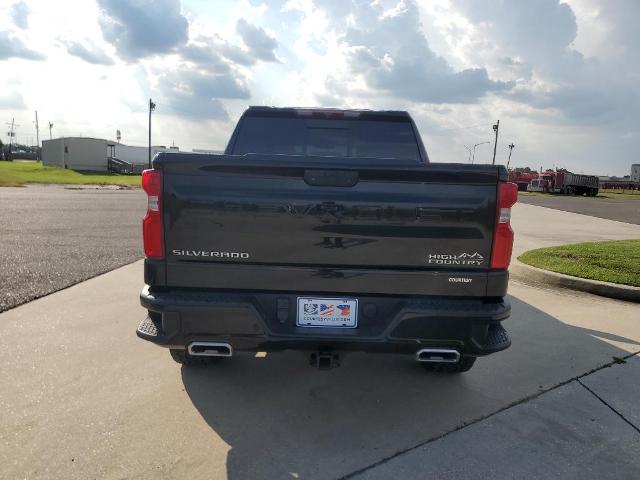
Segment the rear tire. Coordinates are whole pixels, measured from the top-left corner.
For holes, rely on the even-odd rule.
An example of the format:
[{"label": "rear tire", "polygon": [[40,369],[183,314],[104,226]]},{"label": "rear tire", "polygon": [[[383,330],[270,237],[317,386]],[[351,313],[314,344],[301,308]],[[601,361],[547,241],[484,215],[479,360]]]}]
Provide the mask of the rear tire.
[{"label": "rear tire", "polygon": [[186,350],[182,349],[170,349],[170,354],[173,360],[181,365],[190,366],[211,365],[209,364],[217,363],[220,359],[220,357],[194,356],[190,355]]},{"label": "rear tire", "polygon": [[458,363],[442,363],[422,362],[422,365],[425,370],[429,372],[446,373],[461,373],[469,371],[473,366],[476,360],[476,357],[467,356],[463,356]]}]

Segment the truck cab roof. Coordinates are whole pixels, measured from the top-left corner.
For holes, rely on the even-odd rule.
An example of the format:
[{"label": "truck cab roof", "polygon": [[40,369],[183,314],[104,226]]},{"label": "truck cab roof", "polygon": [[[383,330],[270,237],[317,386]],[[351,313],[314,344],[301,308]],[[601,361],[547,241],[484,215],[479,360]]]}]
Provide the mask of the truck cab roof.
[{"label": "truck cab roof", "polygon": [[282,107],[260,106],[251,106],[242,115],[247,116],[291,117],[297,116],[306,117],[323,117],[372,120],[390,120],[395,119],[401,121],[412,121],[411,117],[407,111],[395,110],[346,109],[332,108],[306,107]]}]

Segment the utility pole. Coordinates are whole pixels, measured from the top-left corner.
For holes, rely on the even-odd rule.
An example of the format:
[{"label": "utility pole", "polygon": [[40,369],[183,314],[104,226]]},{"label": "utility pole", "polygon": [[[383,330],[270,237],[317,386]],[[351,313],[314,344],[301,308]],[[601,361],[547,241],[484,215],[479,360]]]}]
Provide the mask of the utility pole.
[{"label": "utility pole", "polygon": [[151,115],[154,110],[156,106],[153,102],[151,98],[149,100],[149,110],[148,131],[148,168],[151,169],[151,119]]},{"label": "utility pole", "polygon": [[15,124],[15,118],[12,118],[12,122],[10,124],[6,123],[7,126],[10,126],[10,132],[8,132],[9,140],[9,155],[11,155],[12,151],[12,146],[15,135],[14,129],[21,125]]},{"label": "utility pole", "polygon": [[36,137],[36,160],[40,160],[40,153],[39,134],[38,113],[36,109],[35,113],[35,117]]},{"label": "utility pole", "polygon": [[509,155],[507,165],[507,170],[509,167],[510,160],[512,152],[512,151],[515,146],[512,141],[512,143],[508,145],[509,151]]},{"label": "utility pole", "polygon": [[493,125],[493,129],[495,132],[495,141],[494,146],[493,159],[492,164],[495,165],[495,161],[497,144],[499,128],[499,120],[497,120],[497,123]]},{"label": "utility pole", "polygon": [[54,125],[52,122],[49,122],[49,127],[50,137],[50,141],[52,138],[52,129]]}]

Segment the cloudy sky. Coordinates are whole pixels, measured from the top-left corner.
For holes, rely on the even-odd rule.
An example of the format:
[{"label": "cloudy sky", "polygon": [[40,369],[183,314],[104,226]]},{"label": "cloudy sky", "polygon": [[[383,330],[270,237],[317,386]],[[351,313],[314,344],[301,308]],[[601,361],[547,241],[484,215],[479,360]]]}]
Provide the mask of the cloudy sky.
[{"label": "cloudy sky", "polygon": [[[408,110],[416,120],[433,162],[467,162],[467,145],[493,140],[492,124],[500,118],[497,160],[506,164],[509,142],[516,144],[511,163],[517,166],[565,167],[576,172],[616,175],[628,174],[630,163],[640,163],[640,36],[638,32],[639,0],[353,0],[140,0],[4,1],[0,5],[0,120],[6,123],[16,118],[18,142],[35,142],[34,111],[38,110],[42,138],[48,138],[48,122],[54,122],[53,135],[78,135],[114,138],[116,129],[121,129],[124,144],[145,145],[147,132],[147,104],[150,96],[155,102],[153,143],[192,148],[222,149],[238,117],[247,105],[316,106]],[[492,145],[478,146],[476,161],[491,161]]]}]

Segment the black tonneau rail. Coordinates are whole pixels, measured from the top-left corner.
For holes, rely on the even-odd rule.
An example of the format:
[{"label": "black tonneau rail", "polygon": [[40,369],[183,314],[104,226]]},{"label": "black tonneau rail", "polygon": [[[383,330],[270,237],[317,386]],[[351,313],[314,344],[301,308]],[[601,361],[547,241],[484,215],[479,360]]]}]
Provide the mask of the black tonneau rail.
[{"label": "black tonneau rail", "polygon": [[459,164],[455,163],[434,163],[426,164],[413,161],[397,159],[323,157],[314,157],[291,155],[266,155],[250,154],[242,155],[171,153],[162,152],[157,154],[153,161],[153,166],[169,173],[189,174],[222,172],[227,173],[248,173],[278,176],[303,176],[305,171],[311,169],[358,171],[360,180],[379,180],[468,184],[495,184],[499,181],[508,181],[508,175],[505,166]]}]

